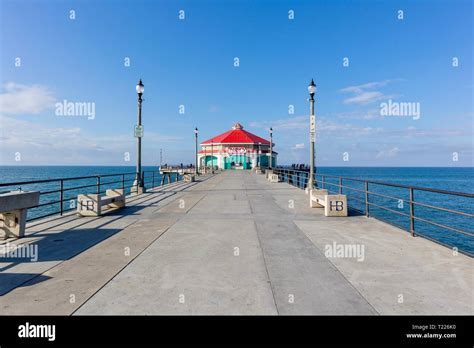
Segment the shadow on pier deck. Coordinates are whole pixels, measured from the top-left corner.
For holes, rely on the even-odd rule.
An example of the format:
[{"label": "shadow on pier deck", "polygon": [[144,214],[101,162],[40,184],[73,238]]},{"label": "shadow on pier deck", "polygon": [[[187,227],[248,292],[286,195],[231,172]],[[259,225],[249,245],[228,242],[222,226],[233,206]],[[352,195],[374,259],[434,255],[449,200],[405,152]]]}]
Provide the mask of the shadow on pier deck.
[{"label": "shadow on pier deck", "polygon": [[[408,233],[379,221],[361,216],[351,216],[347,218],[326,218],[319,209],[309,209],[308,198],[304,192],[285,183],[272,184],[265,181],[264,176],[244,171],[228,171],[218,175],[201,177],[199,182],[189,183],[179,182],[129,199],[127,208],[96,218],[80,218],[72,214],[29,223],[26,237],[12,243],[38,245],[38,260],[2,259],[0,266],[0,313],[5,314],[343,314],[474,314],[473,285],[473,259],[421,238],[412,238]],[[365,248],[359,257],[325,257],[326,247],[335,245],[354,245]]]}]

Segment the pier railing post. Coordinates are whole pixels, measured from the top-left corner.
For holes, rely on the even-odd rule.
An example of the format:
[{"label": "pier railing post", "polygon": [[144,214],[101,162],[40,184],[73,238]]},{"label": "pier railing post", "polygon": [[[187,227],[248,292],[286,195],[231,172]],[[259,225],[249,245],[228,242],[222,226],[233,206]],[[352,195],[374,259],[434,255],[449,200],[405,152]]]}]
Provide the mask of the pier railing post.
[{"label": "pier railing post", "polygon": [[414,191],[412,187],[411,186],[409,190],[410,208],[410,231],[413,237],[415,236],[414,216]]},{"label": "pier railing post", "polygon": [[366,217],[369,217],[369,192],[368,181],[365,181],[365,213]]},{"label": "pier railing post", "polygon": [[97,176],[97,181],[96,179],[97,183],[97,191],[96,189],[97,192],[95,193],[100,194],[100,176]]},{"label": "pier railing post", "polygon": [[322,189],[326,188],[325,187],[325,177],[326,176],[322,175],[322,180],[321,178],[322,182]]},{"label": "pier railing post", "polygon": [[63,205],[64,193],[63,188],[64,190],[64,182],[62,178],[60,181],[60,215],[63,215]]},{"label": "pier railing post", "polygon": [[122,190],[125,190],[125,174],[122,174]]},{"label": "pier railing post", "polygon": [[339,194],[342,194],[342,177],[339,177]]},{"label": "pier railing post", "polygon": [[155,184],[155,171],[153,171],[152,174],[152,190],[155,186],[154,187]]}]

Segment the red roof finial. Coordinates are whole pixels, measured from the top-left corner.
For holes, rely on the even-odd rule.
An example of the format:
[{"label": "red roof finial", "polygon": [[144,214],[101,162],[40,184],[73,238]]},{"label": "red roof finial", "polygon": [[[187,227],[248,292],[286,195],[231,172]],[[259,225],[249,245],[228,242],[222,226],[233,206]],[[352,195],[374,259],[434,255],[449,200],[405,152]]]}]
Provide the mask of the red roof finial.
[{"label": "red roof finial", "polygon": [[236,123],[232,128],[234,130],[238,130],[236,129],[242,130],[243,128],[243,127],[240,123]]}]

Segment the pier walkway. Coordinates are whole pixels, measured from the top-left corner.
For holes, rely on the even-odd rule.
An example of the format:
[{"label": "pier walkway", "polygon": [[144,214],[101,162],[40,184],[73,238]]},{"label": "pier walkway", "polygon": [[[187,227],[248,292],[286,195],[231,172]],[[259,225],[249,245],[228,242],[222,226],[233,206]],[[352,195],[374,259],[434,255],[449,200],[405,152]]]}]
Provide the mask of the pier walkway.
[{"label": "pier walkway", "polygon": [[[179,182],[128,199],[126,208],[98,217],[78,217],[73,214],[36,221],[28,225],[26,237],[9,243],[38,245],[38,258],[37,262],[0,258],[0,312],[4,314],[240,314],[368,314],[474,314],[474,259],[462,254],[455,254],[452,250],[365,216],[338,218],[325,217],[321,209],[309,208],[308,196],[303,191],[284,183],[268,183],[264,176],[248,171],[226,171],[217,175],[201,176],[198,182],[187,183]],[[356,245],[364,251],[355,257],[325,257],[326,247],[337,245]]]}]

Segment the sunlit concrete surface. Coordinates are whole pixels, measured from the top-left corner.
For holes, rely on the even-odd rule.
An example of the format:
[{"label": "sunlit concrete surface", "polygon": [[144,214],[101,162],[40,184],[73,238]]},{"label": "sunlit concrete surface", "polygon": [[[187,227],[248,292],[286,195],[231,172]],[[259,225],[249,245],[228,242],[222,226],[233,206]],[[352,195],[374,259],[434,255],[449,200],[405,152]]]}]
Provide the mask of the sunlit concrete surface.
[{"label": "sunlit concrete surface", "polygon": [[[304,192],[285,183],[268,183],[264,176],[247,171],[228,171],[214,176],[208,175],[191,184],[181,182],[129,199],[126,208],[98,217],[78,217],[72,214],[29,224],[26,237],[12,243],[38,245],[39,257],[37,262],[0,258],[0,314],[308,314],[474,314],[473,259],[422,238],[414,238],[404,231],[365,216],[325,217],[321,208],[309,208],[309,198]],[[358,246],[364,252],[356,257],[327,257],[325,251],[333,244]]]}]

